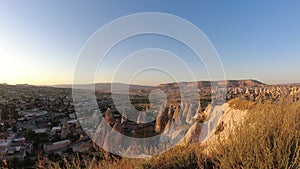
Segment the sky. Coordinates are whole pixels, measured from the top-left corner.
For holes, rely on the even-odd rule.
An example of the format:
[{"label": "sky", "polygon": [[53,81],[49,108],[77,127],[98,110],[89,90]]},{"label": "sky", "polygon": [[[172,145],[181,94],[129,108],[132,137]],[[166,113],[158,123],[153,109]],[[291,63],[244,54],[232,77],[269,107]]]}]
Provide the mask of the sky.
[{"label": "sky", "polygon": [[[62,1],[58,0],[48,1],[33,0],[23,1],[8,1],[0,0],[0,83],[17,84],[51,85],[56,84],[69,84],[73,82],[75,70],[80,53],[89,38],[100,28],[114,20],[127,15],[144,12],[157,12],[175,15],[188,21],[200,29],[208,38],[216,50],[223,66],[226,79],[256,79],[269,84],[288,83],[300,83],[300,65],[300,9],[299,11],[300,1],[281,1],[271,0],[261,1],[257,0],[249,1],[198,1],[166,0],[162,1],[154,0],[147,1],[143,0],[135,1],[131,0],[83,1]],[[181,43],[173,39],[157,35],[143,35],[129,38],[121,43],[117,44],[105,57],[104,61],[99,63],[94,82],[111,82],[116,76],[120,82],[128,80],[125,72],[116,71],[122,60],[136,51],[148,48],[159,48],[176,54],[184,61],[195,75],[197,80],[207,80],[209,76],[204,65],[197,60],[195,54]],[[174,80],[173,75],[180,81],[191,81],[178,67],[176,75],[154,69],[142,72],[136,72],[136,76],[130,79],[135,83],[152,85]],[[164,61],[168,54],[163,52],[158,56],[153,56],[152,60],[154,65],[161,58],[162,62],[168,65],[174,64]],[[152,62],[148,55],[142,62]],[[126,68],[129,72],[134,70],[128,63]]]}]

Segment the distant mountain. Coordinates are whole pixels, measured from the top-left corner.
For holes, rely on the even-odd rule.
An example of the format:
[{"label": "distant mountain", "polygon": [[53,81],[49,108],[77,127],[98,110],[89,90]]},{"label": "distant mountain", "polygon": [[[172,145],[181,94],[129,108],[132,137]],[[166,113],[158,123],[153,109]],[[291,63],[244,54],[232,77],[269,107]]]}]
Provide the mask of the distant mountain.
[{"label": "distant mountain", "polygon": [[300,86],[300,83],[285,83],[281,84],[277,84],[273,86]]},{"label": "distant mountain", "polygon": [[[115,91],[124,91],[128,89],[128,87],[132,90],[145,90],[152,89],[157,87],[162,89],[165,88],[169,88],[169,89],[178,87],[178,83],[176,82],[172,82],[174,83],[170,83],[160,84],[156,86],[137,85],[131,84],[131,85],[123,83],[105,83],[85,84],[77,84],[73,85],[74,88],[83,89],[88,89],[94,85],[95,85],[95,89],[96,91],[105,92],[110,92],[111,90],[111,85]],[[245,79],[247,80],[236,80],[216,81],[207,81],[187,82],[178,82],[181,84],[188,87],[188,86],[197,84],[199,88],[210,88],[212,84],[222,86],[226,85],[226,87],[256,87],[263,86],[267,85],[259,81],[250,79]],[[72,88],[72,84],[63,84],[61,85],[56,85],[52,87],[67,88]]]},{"label": "distant mountain", "polygon": [[[209,88],[213,85],[223,86],[230,87],[258,87],[265,86],[267,85],[259,81],[250,79],[245,79],[247,80],[234,80],[216,81],[206,81],[188,82],[179,82],[184,86],[194,86],[196,83],[198,86],[198,88]],[[175,83],[159,84],[158,87],[164,89],[170,88],[169,89],[178,87],[178,83],[177,83],[173,82]]]},{"label": "distant mountain", "polygon": [[77,89],[89,89],[95,85],[95,89],[96,91],[105,92],[111,92],[111,88],[113,87],[114,91],[118,91],[118,92],[122,91],[126,91],[128,88],[132,90],[136,90],[149,89],[155,88],[153,86],[139,85],[120,83],[97,83],[93,84],[77,84],[71,85],[73,84],[68,84],[56,85],[52,87],[65,88],[71,88],[73,87]]},{"label": "distant mountain", "polygon": [[251,79],[248,79],[244,80],[227,80],[226,83],[227,83],[226,86],[229,87],[259,87],[268,85],[266,84],[265,84],[259,81]]}]

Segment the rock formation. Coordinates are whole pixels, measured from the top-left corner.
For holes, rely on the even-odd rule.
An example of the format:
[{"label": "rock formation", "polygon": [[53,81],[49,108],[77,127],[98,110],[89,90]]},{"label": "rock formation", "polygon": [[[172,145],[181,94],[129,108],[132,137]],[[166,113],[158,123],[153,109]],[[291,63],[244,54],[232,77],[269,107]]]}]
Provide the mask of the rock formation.
[{"label": "rock formation", "polygon": [[156,133],[161,133],[164,129],[166,125],[168,122],[168,114],[166,110],[163,105],[161,106],[156,119],[155,130]]},{"label": "rock formation", "polygon": [[115,121],[113,114],[110,108],[107,108],[105,115],[105,120],[110,126],[114,126],[113,125]]}]

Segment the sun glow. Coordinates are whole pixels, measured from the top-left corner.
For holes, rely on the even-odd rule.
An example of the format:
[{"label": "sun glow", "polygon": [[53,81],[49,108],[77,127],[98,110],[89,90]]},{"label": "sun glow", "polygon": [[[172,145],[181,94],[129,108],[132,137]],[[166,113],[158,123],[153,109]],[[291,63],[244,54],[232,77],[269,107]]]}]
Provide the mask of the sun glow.
[{"label": "sun glow", "polygon": [[33,58],[28,56],[23,50],[18,49],[10,48],[10,46],[4,44],[0,44],[0,83],[17,84],[22,84],[26,83],[31,84],[43,84],[44,81],[45,85],[49,80],[48,81],[44,78],[49,78],[45,74],[43,75],[42,71],[39,70],[39,68]]}]

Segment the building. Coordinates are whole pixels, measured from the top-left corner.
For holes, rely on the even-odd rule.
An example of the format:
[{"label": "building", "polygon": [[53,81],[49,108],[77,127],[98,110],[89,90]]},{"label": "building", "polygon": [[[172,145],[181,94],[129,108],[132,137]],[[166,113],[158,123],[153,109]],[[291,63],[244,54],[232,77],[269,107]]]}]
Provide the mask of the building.
[{"label": "building", "polygon": [[55,126],[57,127],[53,127],[51,130],[51,135],[54,135],[61,132],[61,126]]},{"label": "building", "polygon": [[52,143],[44,144],[44,151],[48,152],[58,150],[66,147],[71,143],[70,140],[62,140],[64,141],[60,141]]},{"label": "building", "polygon": [[46,128],[39,128],[32,131],[36,132],[34,133],[37,134],[47,133],[48,129]]},{"label": "building", "polygon": [[18,138],[14,138],[12,142],[12,145],[15,146],[23,146],[26,140],[26,138],[22,137]]},{"label": "building", "polygon": [[24,160],[26,156],[26,151],[24,151],[24,149],[20,146],[15,146],[17,147],[12,147],[8,148],[4,157],[4,158],[10,160],[8,159],[12,159],[16,158],[20,160]]},{"label": "building", "polygon": [[21,116],[25,117],[25,118],[29,119],[33,117],[37,117],[42,116],[48,114],[48,112],[43,110],[33,109],[35,110],[24,110],[19,112],[18,115]]},{"label": "building", "polygon": [[61,139],[63,139],[67,138],[69,133],[70,133],[70,126],[68,122],[66,121],[65,121],[62,126],[61,129]]},{"label": "building", "polygon": [[26,153],[22,145],[24,144],[25,138],[16,138],[12,140],[1,140],[0,143],[0,155],[2,159],[11,159],[16,158],[20,160],[24,160],[25,156],[26,158]]}]

